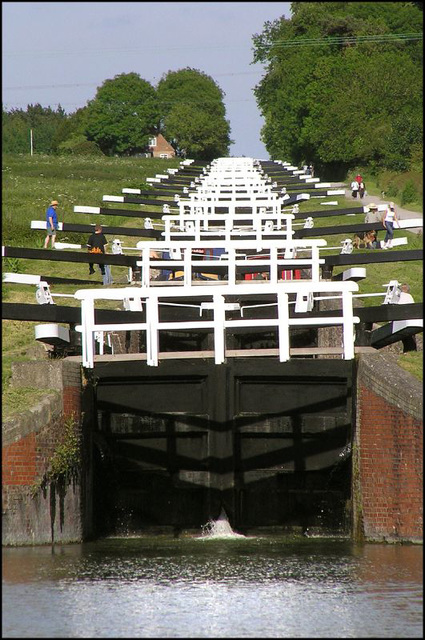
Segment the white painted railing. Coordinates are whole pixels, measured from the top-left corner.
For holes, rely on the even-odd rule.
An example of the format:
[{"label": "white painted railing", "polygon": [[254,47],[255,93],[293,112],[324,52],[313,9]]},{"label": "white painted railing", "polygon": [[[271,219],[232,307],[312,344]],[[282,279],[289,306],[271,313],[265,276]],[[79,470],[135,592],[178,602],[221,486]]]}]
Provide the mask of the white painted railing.
[{"label": "white painted railing", "polygon": [[[174,240],[169,244],[159,241],[144,241],[139,244],[142,255],[142,260],[136,263],[142,270],[141,282],[143,287],[148,287],[152,284],[151,279],[151,269],[170,270],[180,270],[184,272],[183,284],[189,287],[193,284],[199,285],[194,274],[201,272],[205,261],[194,259],[193,252],[200,249],[224,249],[225,257],[221,256],[220,263],[227,267],[224,277],[229,284],[237,284],[237,269],[241,266],[247,266],[250,260],[254,260],[259,272],[268,272],[270,283],[277,283],[279,279],[279,271],[289,269],[311,269],[311,280],[320,281],[320,265],[325,263],[324,258],[320,258],[319,252],[320,248],[326,246],[326,241],[322,239],[306,239],[288,240],[280,238],[258,241],[254,240],[226,241],[209,240],[193,241]],[[170,252],[170,258],[157,259],[153,257],[155,252]]]},{"label": "white painted railing", "polygon": [[[192,330],[207,330],[213,333],[215,363],[222,364],[226,357],[226,334],[234,329],[273,328],[277,331],[279,361],[284,362],[290,359],[290,328],[300,326],[320,327],[340,324],[343,330],[342,354],[345,359],[354,358],[354,326],[360,319],[353,315],[352,297],[358,286],[354,281],[320,281],[320,266],[325,262],[318,251],[327,245],[324,239],[293,239],[293,214],[284,211],[282,207],[289,196],[272,192],[271,181],[258,162],[250,158],[220,158],[213,161],[191,184],[197,190],[184,197],[175,196],[173,208],[178,208],[178,215],[164,215],[164,240],[137,243],[141,253],[141,286],[116,289],[80,289],[74,295],[81,302],[81,319],[83,366],[93,368],[96,336],[113,331],[133,330],[144,331],[146,336],[146,358],[148,366],[157,366],[159,361],[159,337],[161,331]],[[95,323],[95,304],[96,300],[121,300],[124,309],[145,312],[144,322]],[[313,311],[314,300],[323,296],[341,299],[342,316],[297,317],[297,313]],[[182,313],[177,320],[167,322],[160,320],[160,308],[164,304],[199,308],[199,319]],[[199,281],[196,275],[205,271],[212,258],[225,268],[219,279],[208,285]],[[152,272],[158,270],[182,272],[182,279],[177,286],[153,280]],[[267,273],[269,279],[261,282],[239,279],[240,267],[255,267],[255,271]],[[310,277],[302,280],[281,280],[281,271],[308,270]],[[199,259],[200,250],[210,253],[221,248],[222,255]],[[301,174],[302,170],[282,162],[288,173]],[[259,304],[243,306],[244,295],[250,300],[258,298]],[[103,196],[104,200],[123,202],[123,196]],[[236,235],[249,232],[254,236],[251,240],[241,240]],[[251,307],[263,306],[262,318],[258,318]],[[273,303],[261,304],[261,294],[270,296]],[[297,194],[297,200],[310,199],[310,194]],[[218,208],[226,208],[229,212],[223,215],[216,212]],[[247,209],[246,213],[236,214],[236,207]],[[178,239],[183,235],[193,235],[193,240]],[[209,240],[208,235],[220,235],[224,238]],[[295,304],[295,315],[288,313],[291,304]],[[169,213],[170,205],[164,205],[163,212]],[[263,236],[275,234],[280,237],[270,239]],[[244,229],[240,223],[247,220],[248,224]]]},{"label": "white painted railing", "polygon": [[165,227],[163,234],[166,243],[172,239],[177,239],[182,235],[192,235],[194,240],[208,239],[210,235],[221,235],[227,241],[238,238],[242,235],[252,235],[258,241],[262,240],[263,235],[275,234],[288,240],[293,237],[292,222],[295,216],[289,213],[267,213],[263,206],[257,214],[236,214],[232,215],[226,214],[187,213],[182,211],[177,215],[162,215]]},{"label": "white painted railing", "polygon": [[[273,328],[277,329],[279,360],[283,362],[290,360],[290,328],[304,326],[316,327],[342,324],[343,344],[343,358],[347,360],[354,358],[354,325],[361,321],[353,314],[352,299],[353,291],[358,291],[358,285],[354,282],[330,282],[290,281],[277,284],[218,285],[212,288],[205,285],[195,289],[186,287],[179,289],[169,287],[165,290],[155,289],[150,287],[95,290],[91,289],[77,290],[73,297],[81,301],[82,361],[83,367],[94,368],[95,336],[98,332],[111,332],[133,330],[146,332],[146,358],[148,366],[159,366],[159,337],[160,331],[192,330],[205,329],[212,331],[214,338],[214,357],[216,365],[223,363],[226,358],[226,330],[237,328]],[[144,322],[130,323],[95,323],[95,300],[114,300],[123,302],[132,299],[137,309],[145,308],[146,317]],[[295,310],[301,312],[311,310],[311,302],[315,293],[337,293],[342,305],[342,317],[329,316],[296,318],[289,315],[290,294],[296,294],[296,303]],[[252,295],[268,294],[275,298],[274,304],[263,305],[264,309],[270,309],[268,317],[257,319],[243,317],[242,309],[240,318],[228,318],[225,312],[236,310],[241,303],[235,303],[234,296]],[[189,300],[188,306],[198,306],[200,314],[199,320],[159,321],[159,307],[167,302],[168,298]],[[203,311],[202,304],[212,312],[212,319],[202,319]],[[200,298],[204,298],[204,303],[199,302]]]},{"label": "white painted railing", "polygon": [[216,196],[214,194],[208,195],[199,195],[196,193],[190,193],[188,199],[184,198],[180,198],[178,202],[179,210],[182,214],[187,209],[190,213],[201,212],[205,214],[215,214],[217,209],[227,209],[229,215],[235,215],[237,208],[246,208],[251,210],[253,214],[258,213],[261,208],[265,207],[271,212],[276,214],[280,212],[285,202],[284,198],[275,193],[265,194],[252,194],[249,196],[240,196],[223,194]]}]

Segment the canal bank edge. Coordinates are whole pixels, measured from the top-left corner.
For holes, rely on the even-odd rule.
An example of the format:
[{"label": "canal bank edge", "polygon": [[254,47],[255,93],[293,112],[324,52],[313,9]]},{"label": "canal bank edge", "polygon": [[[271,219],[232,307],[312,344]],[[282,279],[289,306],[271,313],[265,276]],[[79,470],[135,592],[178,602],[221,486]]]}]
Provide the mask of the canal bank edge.
[{"label": "canal bank edge", "polygon": [[[407,542],[422,543],[423,502],[423,445],[422,383],[396,364],[396,354],[364,354],[358,357],[355,396],[355,427],[353,437],[353,536],[355,540],[369,542]],[[91,503],[80,481],[70,479],[65,490],[54,485],[43,491],[36,491],[46,471],[49,460],[62,437],[64,420],[71,415],[82,425],[82,372],[80,363],[66,359],[46,362],[14,362],[12,369],[12,385],[18,387],[30,386],[34,380],[42,380],[41,388],[46,388],[46,398],[30,411],[2,422],[3,498],[3,546],[11,546],[79,542],[83,540],[89,514],[84,513],[83,502]]]}]

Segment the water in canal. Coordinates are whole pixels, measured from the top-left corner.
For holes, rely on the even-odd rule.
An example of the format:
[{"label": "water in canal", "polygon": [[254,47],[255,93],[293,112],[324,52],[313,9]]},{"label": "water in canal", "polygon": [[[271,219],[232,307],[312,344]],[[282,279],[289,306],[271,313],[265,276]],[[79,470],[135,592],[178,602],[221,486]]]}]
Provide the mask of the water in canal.
[{"label": "water in canal", "polygon": [[81,544],[3,549],[2,637],[7,638],[188,638],[302,638],[422,638],[423,633],[422,545],[357,544],[343,538],[312,538],[270,535],[247,537],[235,535],[225,522],[216,521],[196,535],[109,538]]}]

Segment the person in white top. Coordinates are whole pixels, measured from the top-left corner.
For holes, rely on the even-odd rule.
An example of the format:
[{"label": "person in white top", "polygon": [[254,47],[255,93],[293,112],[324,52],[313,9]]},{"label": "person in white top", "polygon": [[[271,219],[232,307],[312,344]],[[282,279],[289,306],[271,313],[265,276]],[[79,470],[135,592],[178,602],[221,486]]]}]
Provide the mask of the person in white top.
[{"label": "person in white top", "polygon": [[352,192],[352,196],[353,198],[357,198],[357,196],[359,188],[359,183],[356,181],[358,180],[353,180],[350,186]]},{"label": "person in white top", "polygon": [[398,221],[395,209],[395,206],[393,202],[390,202],[389,206],[387,206],[382,217],[383,226],[386,230],[386,234],[384,239],[383,248],[388,249],[392,248],[392,243],[394,232],[394,222]]},{"label": "person in white top", "polygon": [[409,304],[414,303],[414,299],[412,295],[410,293],[410,287],[407,283],[403,283],[400,288],[401,290],[399,301],[398,303],[401,304]]}]

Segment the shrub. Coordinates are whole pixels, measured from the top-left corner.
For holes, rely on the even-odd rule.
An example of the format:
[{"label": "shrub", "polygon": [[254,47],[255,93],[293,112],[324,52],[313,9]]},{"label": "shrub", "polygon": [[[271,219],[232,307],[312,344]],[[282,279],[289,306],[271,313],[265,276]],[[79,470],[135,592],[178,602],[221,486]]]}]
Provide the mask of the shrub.
[{"label": "shrub", "polygon": [[89,141],[82,135],[74,136],[65,141],[58,146],[58,152],[63,154],[72,155],[91,155],[102,156],[104,155],[97,144],[93,141]]},{"label": "shrub", "polygon": [[416,201],[418,197],[418,193],[415,185],[411,179],[406,184],[402,191],[401,196],[401,206],[407,203],[411,203]]},{"label": "shrub", "polygon": [[387,198],[392,198],[396,197],[399,192],[399,189],[397,185],[393,183],[389,183],[385,192]]}]

